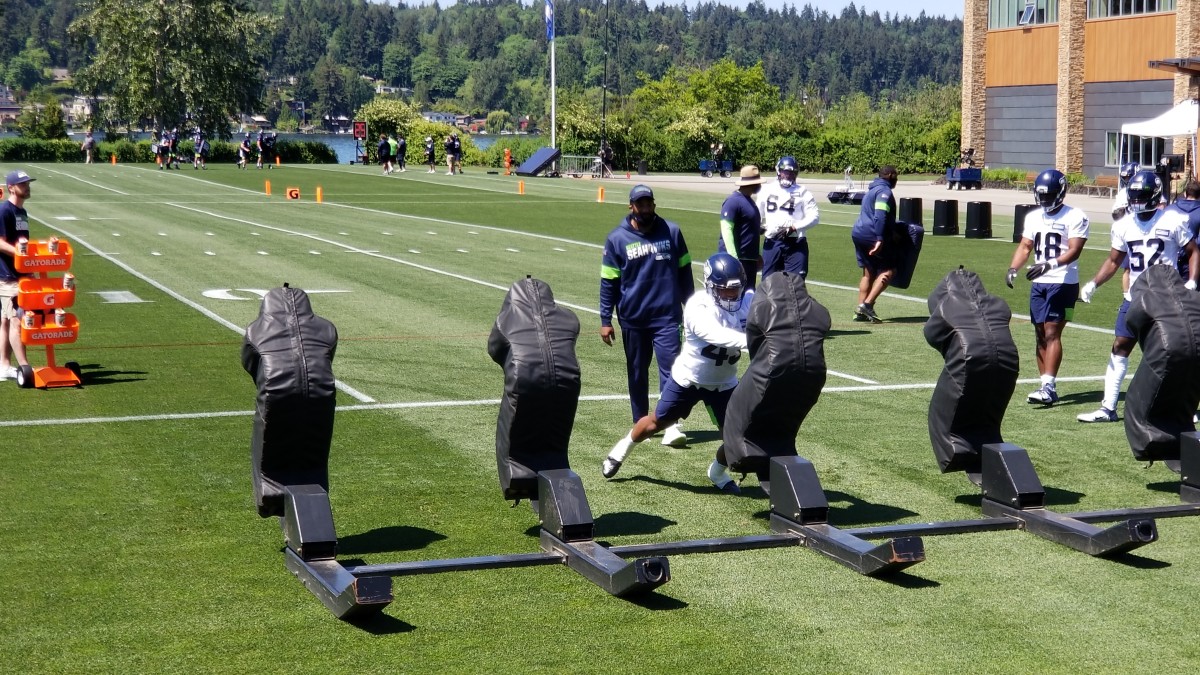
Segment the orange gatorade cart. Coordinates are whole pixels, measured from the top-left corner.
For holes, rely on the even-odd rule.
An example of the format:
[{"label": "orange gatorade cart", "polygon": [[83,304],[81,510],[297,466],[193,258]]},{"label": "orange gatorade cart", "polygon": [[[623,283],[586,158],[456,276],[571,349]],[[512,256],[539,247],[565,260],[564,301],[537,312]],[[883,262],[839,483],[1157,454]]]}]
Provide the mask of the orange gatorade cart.
[{"label": "orange gatorade cart", "polygon": [[[45,346],[47,358],[45,367],[21,367],[18,374],[18,385],[24,388],[82,387],[81,368],[76,362],[68,362],[60,367],[55,364],[54,345],[72,343],[77,340],[79,323],[75,315],[65,311],[74,304],[76,291],[73,277],[69,272],[73,259],[72,247],[68,241],[52,237],[46,241],[29,241],[23,253],[19,244],[14,260],[16,272],[35,274],[19,281],[18,304],[24,312],[21,318],[21,341],[27,346]],[[63,277],[49,277],[50,272],[64,272]]]}]

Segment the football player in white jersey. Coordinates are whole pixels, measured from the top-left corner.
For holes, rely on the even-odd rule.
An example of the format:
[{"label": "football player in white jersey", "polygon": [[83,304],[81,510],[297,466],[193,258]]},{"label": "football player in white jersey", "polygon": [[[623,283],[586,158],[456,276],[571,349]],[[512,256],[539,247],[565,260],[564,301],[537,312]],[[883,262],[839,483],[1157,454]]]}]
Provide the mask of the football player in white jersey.
[{"label": "football player in white jersey", "polygon": [[1061,332],[1071,318],[1079,295],[1078,260],[1089,235],[1089,220],[1083,211],[1064,204],[1068,181],[1063,173],[1053,168],[1040,173],[1035,181],[1033,191],[1041,210],[1028,213],[1024,222],[1022,238],[1012,257],[1005,282],[1011,288],[1020,268],[1033,253],[1034,259],[1025,276],[1032,282],[1029,309],[1036,336],[1036,355],[1040,377],[1040,387],[1026,397],[1029,403],[1051,405],[1057,402],[1056,379],[1062,358]]},{"label": "football player in white jersey", "polygon": [[807,275],[809,247],[805,232],[819,223],[819,214],[815,198],[809,190],[796,182],[798,164],[792,156],[784,156],[776,164],[777,180],[773,183],[765,183],[757,195],[756,201],[762,220],[762,227],[765,239],[762,251],[763,266],[762,279],[775,272],[785,270],[803,277]]},{"label": "football player in white jersey", "polygon": [[[1127,257],[1129,262],[1129,288],[1132,289],[1139,276],[1151,265],[1163,264],[1175,267],[1182,251],[1189,259],[1189,277],[1184,285],[1190,290],[1196,290],[1200,261],[1200,250],[1196,246],[1184,215],[1177,211],[1161,209],[1162,181],[1153,171],[1143,170],[1135,174],[1128,186],[1128,214],[1112,225],[1111,252],[1094,277],[1080,290],[1080,299],[1089,303],[1096,289],[1114,275]],[[1125,319],[1131,300],[1131,291],[1127,289],[1117,316],[1114,342],[1105,377],[1104,396],[1100,410],[1077,416],[1079,422],[1117,422],[1116,406],[1122,381],[1128,368],[1128,357],[1136,343],[1136,337],[1126,324]]]},{"label": "football player in white jersey", "polygon": [[1112,217],[1114,221],[1118,220],[1126,214],[1126,210],[1128,206],[1128,199],[1127,188],[1129,183],[1132,178],[1140,169],[1140,165],[1136,162],[1127,162],[1120,167],[1119,174],[1119,188],[1115,196],[1113,204],[1111,208],[1112,212]]},{"label": "football player in white jersey", "polygon": [[[602,464],[602,473],[607,478],[614,477],[634,445],[639,443],[688,414],[697,403],[704,402],[709,409],[719,428],[723,427],[728,402],[738,381],[737,363],[747,345],[745,331],[747,316],[754,292],[747,289],[746,275],[739,261],[729,253],[716,253],[706,261],[703,275],[705,288],[691,296],[684,308],[684,344],[671,369],[671,377],[663,388],[655,410],[637,421],[629,433],[614,446]],[[722,491],[735,492],[739,490],[726,468],[714,462],[709,471],[710,480]]]}]

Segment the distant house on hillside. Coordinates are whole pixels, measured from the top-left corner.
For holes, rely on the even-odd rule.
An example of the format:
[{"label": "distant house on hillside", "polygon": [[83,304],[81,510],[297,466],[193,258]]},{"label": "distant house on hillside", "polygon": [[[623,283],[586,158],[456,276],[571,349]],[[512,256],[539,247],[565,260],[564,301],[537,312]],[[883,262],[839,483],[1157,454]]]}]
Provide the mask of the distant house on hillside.
[{"label": "distant house on hillside", "polygon": [[75,125],[83,123],[92,117],[92,101],[84,97],[76,96],[69,103],[64,103],[62,107],[65,120],[68,125]]},{"label": "distant house on hillside", "polygon": [[420,114],[424,119],[431,122],[448,124],[449,125],[455,125],[457,121],[457,117],[454,113],[450,113],[430,111],[425,111]]},{"label": "distant house on hillside", "polygon": [[0,124],[6,124],[14,122],[21,113],[21,108],[17,103],[13,92],[7,85],[0,85]]},{"label": "distant house on hillside", "polygon": [[70,80],[70,73],[68,69],[62,68],[52,68],[51,71],[52,82],[62,82]]},{"label": "distant house on hillside", "polygon": [[375,93],[378,94],[400,96],[406,98],[411,96],[412,92],[412,88],[402,87],[397,87],[380,84],[377,84],[375,88]]}]

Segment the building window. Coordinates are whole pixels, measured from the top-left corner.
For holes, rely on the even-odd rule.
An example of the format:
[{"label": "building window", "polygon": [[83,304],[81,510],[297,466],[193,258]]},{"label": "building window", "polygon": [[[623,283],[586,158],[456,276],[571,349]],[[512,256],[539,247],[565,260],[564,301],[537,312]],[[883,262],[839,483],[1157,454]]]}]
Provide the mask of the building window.
[{"label": "building window", "polygon": [[1177,0],[1088,0],[1088,18],[1102,18],[1175,11]]},{"label": "building window", "polygon": [[1118,167],[1128,162],[1136,162],[1145,167],[1155,166],[1164,154],[1166,141],[1164,138],[1127,135],[1116,132],[1107,132],[1105,158],[1105,166],[1112,167]]},{"label": "building window", "polygon": [[[1059,0],[989,0],[989,29],[997,29],[1046,24],[1057,23]],[[1137,0],[1143,2],[1153,1],[1158,2],[1163,2],[1168,0]],[[1172,4],[1176,0],[1169,0]]]}]

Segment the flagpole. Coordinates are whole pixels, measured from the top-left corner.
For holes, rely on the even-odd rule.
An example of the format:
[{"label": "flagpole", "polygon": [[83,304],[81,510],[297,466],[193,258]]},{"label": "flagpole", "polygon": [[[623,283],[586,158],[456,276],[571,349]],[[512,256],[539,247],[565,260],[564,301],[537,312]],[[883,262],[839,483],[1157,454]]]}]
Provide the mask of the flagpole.
[{"label": "flagpole", "polygon": [[552,39],[550,43],[550,72],[551,106],[551,147],[556,147],[556,82],[555,59],[555,43]]},{"label": "flagpole", "polygon": [[545,10],[546,28],[550,51],[550,75],[551,115],[550,144],[552,148],[556,147],[556,103],[555,34],[555,22],[553,0],[546,0]]}]

